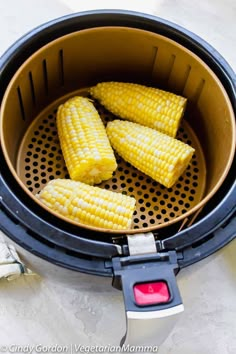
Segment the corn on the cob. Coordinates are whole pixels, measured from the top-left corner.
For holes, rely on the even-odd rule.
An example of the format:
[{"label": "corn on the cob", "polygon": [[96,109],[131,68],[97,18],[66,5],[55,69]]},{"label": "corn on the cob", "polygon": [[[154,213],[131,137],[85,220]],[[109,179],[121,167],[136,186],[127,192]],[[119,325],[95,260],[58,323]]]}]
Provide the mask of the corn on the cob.
[{"label": "corn on the cob", "polygon": [[67,179],[56,179],[49,182],[41,191],[37,196],[40,201],[52,210],[76,222],[83,224],[101,228],[121,230],[122,229],[130,229],[132,222],[132,216],[135,209],[135,198],[125,195],[85,184],[84,183]]},{"label": "corn on the cob", "polygon": [[90,94],[95,98],[110,111],[121,118],[144,125],[162,132],[170,136],[175,137],[187,102],[186,98],[158,89],[137,84],[117,82],[104,82],[98,84],[90,89]]},{"label": "corn on the cob", "polygon": [[112,146],[124,160],[128,162],[141,171],[160,183],[169,188],[173,185],[184,171],[189,163],[194,152],[194,149],[190,146],[178,140],[168,136],[153,129],[132,122],[117,120],[108,123],[106,130]]},{"label": "corn on the cob", "polygon": [[111,178],[113,173],[117,167],[115,157],[106,134],[105,128],[98,113],[90,100],[84,97],[76,96],[67,101],[59,107],[57,115],[57,126],[60,143],[65,162],[71,179],[87,183],[92,185],[97,184],[104,180]]}]

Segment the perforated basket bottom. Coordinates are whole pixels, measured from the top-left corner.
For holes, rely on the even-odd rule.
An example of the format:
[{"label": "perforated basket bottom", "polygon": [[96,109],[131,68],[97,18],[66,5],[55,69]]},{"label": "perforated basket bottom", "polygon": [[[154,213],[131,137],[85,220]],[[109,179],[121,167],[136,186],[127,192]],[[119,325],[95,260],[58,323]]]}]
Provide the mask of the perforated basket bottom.
[{"label": "perforated basket bottom", "polygon": [[[137,205],[133,220],[133,229],[145,229],[149,228],[153,229],[177,221],[201,201],[205,187],[206,172],[203,152],[196,136],[186,121],[184,119],[178,133],[177,138],[191,145],[196,150],[190,165],[174,186],[168,189],[139,171],[117,156],[118,168],[115,172],[113,178],[99,185],[100,187],[132,196],[136,197]],[[56,127],[56,114],[58,106],[70,97],[76,94],[86,94],[81,90],[61,98],[50,105],[36,117],[26,132],[20,146],[17,159],[17,173],[21,180],[28,189],[32,193],[32,197],[42,189],[48,181],[57,178],[69,178],[60,147]],[[115,117],[96,103],[96,106],[105,124],[109,120]]]}]

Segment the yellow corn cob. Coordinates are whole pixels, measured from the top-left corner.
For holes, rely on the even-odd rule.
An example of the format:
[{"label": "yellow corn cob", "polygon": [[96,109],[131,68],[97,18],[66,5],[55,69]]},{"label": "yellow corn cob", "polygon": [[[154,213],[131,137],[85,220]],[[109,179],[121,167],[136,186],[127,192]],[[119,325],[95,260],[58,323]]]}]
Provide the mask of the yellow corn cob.
[{"label": "yellow corn cob", "polygon": [[169,188],[173,185],[184,171],[189,163],[194,152],[194,149],[190,146],[182,142],[167,135],[150,128],[132,122],[117,120],[108,123],[106,130],[112,146],[124,160],[128,162],[141,171],[160,183]]},{"label": "yellow corn cob", "polygon": [[90,94],[95,98],[110,111],[121,118],[144,125],[162,132],[170,136],[175,137],[186,105],[186,98],[164,91],[158,89],[137,84],[116,82],[103,82],[105,83],[100,83],[90,89]]},{"label": "yellow corn cob", "polygon": [[36,197],[50,209],[76,222],[100,228],[121,230],[122,229],[130,229],[132,222],[132,216],[135,209],[135,199],[129,196],[85,184],[80,182],[67,179],[56,179],[49,182]]},{"label": "yellow corn cob", "polygon": [[87,183],[92,185],[111,178],[113,173],[117,167],[115,157],[106,134],[105,128],[97,111],[89,99],[84,97],[77,96],[70,99],[59,107],[57,115],[57,126],[60,143],[65,162],[71,179]]}]

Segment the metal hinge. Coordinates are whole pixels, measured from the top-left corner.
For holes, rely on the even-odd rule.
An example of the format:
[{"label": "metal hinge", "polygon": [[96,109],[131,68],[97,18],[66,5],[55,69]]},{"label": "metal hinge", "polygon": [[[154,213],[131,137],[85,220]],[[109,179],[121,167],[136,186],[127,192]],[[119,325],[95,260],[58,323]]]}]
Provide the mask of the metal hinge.
[{"label": "metal hinge", "polygon": [[[130,235],[127,235],[129,256],[130,255],[145,254],[151,253],[155,253],[164,250],[163,247],[162,242],[159,240],[155,240],[155,235],[151,232],[147,232],[149,233],[142,233]],[[127,253],[127,249],[125,253],[126,255]]]}]

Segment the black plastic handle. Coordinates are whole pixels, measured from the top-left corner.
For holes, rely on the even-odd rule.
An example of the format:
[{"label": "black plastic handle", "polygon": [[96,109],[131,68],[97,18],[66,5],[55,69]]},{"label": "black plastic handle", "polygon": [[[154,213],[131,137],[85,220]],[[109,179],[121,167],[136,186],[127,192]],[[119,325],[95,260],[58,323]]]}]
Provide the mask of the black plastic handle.
[{"label": "black plastic handle", "polygon": [[[175,252],[167,252],[169,253],[150,254],[145,256],[145,263],[142,256],[133,256],[122,258],[114,258],[113,261],[114,276],[112,286],[123,291],[126,315],[126,322],[127,326],[126,333],[121,342],[121,345],[127,344],[132,345],[152,345],[159,346],[169,334],[180,315],[184,309],[178,287],[176,281],[176,275],[179,269],[177,262],[177,257]],[[169,297],[166,301],[143,305],[137,302],[135,298],[134,289],[135,285],[146,284],[152,285],[154,283],[162,283],[166,284],[169,293]]]}]

